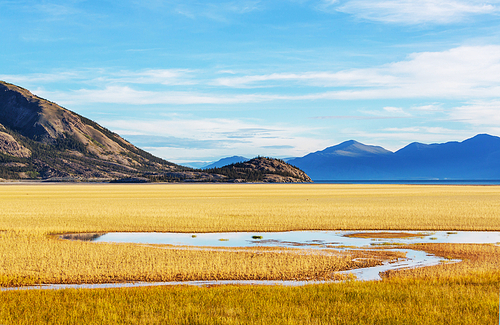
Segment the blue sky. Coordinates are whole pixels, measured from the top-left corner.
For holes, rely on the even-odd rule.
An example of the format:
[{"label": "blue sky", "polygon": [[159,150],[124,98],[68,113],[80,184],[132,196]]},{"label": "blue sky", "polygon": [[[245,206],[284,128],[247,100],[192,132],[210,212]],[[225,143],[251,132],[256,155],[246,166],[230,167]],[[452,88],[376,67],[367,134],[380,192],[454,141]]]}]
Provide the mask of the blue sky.
[{"label": "blue sky", "polygon": [[151,153],[177,163],[215,160],[232,155],[286,157],[301,156],[351,139],[396,150],[413,141],[428,143],[464,140],[479,133],[500,134],[500,0],[282,0],[268,1],[248,0],[236,1],[142,0],[98,1],[68,0],[62,1],[0,0],[0,26],[2,33],[0,52],[0,79],[29,89],[34,93],[94,120]]}]

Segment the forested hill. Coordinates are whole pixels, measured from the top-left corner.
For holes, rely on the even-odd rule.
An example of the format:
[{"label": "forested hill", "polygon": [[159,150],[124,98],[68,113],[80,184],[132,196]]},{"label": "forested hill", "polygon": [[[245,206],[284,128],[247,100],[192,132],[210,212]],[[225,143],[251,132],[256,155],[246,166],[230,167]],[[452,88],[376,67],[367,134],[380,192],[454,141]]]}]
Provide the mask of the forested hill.
[{"label": "forested hill", "polygon": [[281,160],[263,157],[258,157],[245,162],[231,164],[223,167],[206,169],[203,171],[215,174],[224,175],[231,179],[255,182],[255,181],[264,182],[312,182],[308,175],[301,170]]}]

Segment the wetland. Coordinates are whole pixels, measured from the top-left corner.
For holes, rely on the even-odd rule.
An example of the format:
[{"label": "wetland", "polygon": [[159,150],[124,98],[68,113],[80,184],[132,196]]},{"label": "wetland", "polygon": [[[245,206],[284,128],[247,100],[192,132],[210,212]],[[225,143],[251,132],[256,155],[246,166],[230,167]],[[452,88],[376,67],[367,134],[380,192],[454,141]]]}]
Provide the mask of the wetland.
[{"label": "wetland", "polygon": [[[301,323],[305,319],[313,323],[359,323],[482,324],[498,322],[498,291],[500,287],[500,247],[496,238],[483,239],[500,231],[500,186],[361,185],[309,184],[225,184],[183,185],[40,184],[32,185],[0,186],[0,255],[0,288],[49,285],[60,286],[71,285],[77,289],[55,290],[12,290],[0,292],[0,323],[10,324],[57,323],[159,323],[167,318],[180,325],[189,321],[200,323]],[[436,258],[437,264],[424,267],[404,266],[375,273],[381,281],[349,281],[358,270],[420,259],[410,251]],[[114,233],[146,233],[149,240],[160,234],[180,234],[173,242],[142,243],[102,241]],[[256,284],[260,281],[274,282],[278,285],[237,285],[232,280]],[[451,243],[463,233],[471,231],[466,242]],[[60,234],[77,234],[74,239],[94,239],[98,241],[61,239]],[[312,236],[297,238],[295,231],[312,232]],[[126,283],[140,283],[142,287],[127,287]],[[245,236],[239,240],[234,233]],[[299,286],[286,283],[306,283]]]},{"label": "wetland", "polygon": [[[500,244],[500,232],[462,231],[432,231],[428,232],[416,231],[380,231],[359,232],[351,231],[301,231],[279,232],[261,232],[257,233],[245,232],[206,233],[131,233],[73,234],[63,234],[60,238],[70,240],[82,240],[95,242],[149,244],[154,245],[166,245],[172,249],[208,249],[214,251],[220,251],[227,247],[235,248],[240,247],[291,247],[301,249],[313,249],[322,250],[326,254],[332,254],[336,251],[357,250],[383,246],[387,248],[406,245],[431,243],[466,244]],[[376,280],[381,280],[380,274],[388,271],[436,265],[443,263],[457,263],[461,260],[441,257],[418,250],[407,248],[391,248],[384,251],[399,252],[405,256],[383,261],[380,265],[356,268],[352,270],[338,271],[337,274],[344,274],[351,275],[350,279],[355,279],[363,281]],[[325,283],[329,281],[308,281],[298,280],[294,281],[250,280],[218,280],[214,281],[159,282],[154,285],[195,285],[199,286],[231,284],[260,285],[279,285],[294,286],[318,283]],[[93,288],[97,285],[48,285],[43,286],[24,288],[29,289]],[[101,284],[96,287],[130,287],[152,285],[145,283],[125,283],[121,284]],[[260,253],[265,253],[265,251],[256,251]]]}]

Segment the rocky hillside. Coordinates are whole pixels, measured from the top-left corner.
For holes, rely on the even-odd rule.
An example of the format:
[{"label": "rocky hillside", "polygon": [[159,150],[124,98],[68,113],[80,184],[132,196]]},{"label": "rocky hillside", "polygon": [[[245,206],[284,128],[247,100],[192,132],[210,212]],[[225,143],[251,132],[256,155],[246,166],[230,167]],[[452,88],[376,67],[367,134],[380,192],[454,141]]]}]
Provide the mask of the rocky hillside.
[{"label": "rocky hillside", "polygon": [[119,136],[90,120],[49,101],[36,96],[24,88],[0,81],[0,178],[9,179],[38,178],[87,179],[96,178],[101,179],[126,177],[145,172],[166,172],[183,170],[184,168],[154,156],[136,147]]},{"label": "rocky hillside", "polygon": [[301,170],[281,160],[277,159],[262,157],[258,157],[245,162],[232,164],[219,168],[205,169],[204,171],[208,173],[223,175],[235,181],[246,182],[270,182],[274,183],[307,182],[312,182],[308,175]]},{"label": "rocky hillside", "polygon": [[273,182],[307,182],[311,179],[300,170],[281,161],[268,158],[257,158],[241,164],[235,164],[221,168],[200,171],[177,165],[154,156],[138,148],[111,131],[88,119],[47,100],[34,95],[26,89],[0,81],[0,179],[47,179],[61,181],[90,180],[128,182],[234,182],[252,181]]}]

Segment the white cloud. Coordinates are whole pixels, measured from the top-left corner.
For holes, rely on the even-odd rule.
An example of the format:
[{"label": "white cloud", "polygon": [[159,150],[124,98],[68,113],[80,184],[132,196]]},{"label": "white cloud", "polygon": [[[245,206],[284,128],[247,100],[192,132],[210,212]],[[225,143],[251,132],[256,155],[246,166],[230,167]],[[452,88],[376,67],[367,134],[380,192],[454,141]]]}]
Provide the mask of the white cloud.
[{"label": "white cloud", "polygon": [[199,119],[183,118],[174,118],[166,120],[116,120],[102,122],[122,134],[135,134],[163,136],[174,136],[176,137],[213,140],[259,138],[287,139],[296,134],[306,131],[307,129],[295,127],[288,127],[277,125],[267,125],[261,121],[248,121],[237,119],[209,118]]},{"label": "white cloud", "polygon": [[[463,46],[440,52],[427,52],[413,53],[405,60],[369,68],[345,70],[334,72],[326,71],[275,73],[256,75],[240,75],[232,77],[212,78],[219,75],[217,71],[213,72],[183,69],[153,69],[134,71],[110,71],[106,69],[93,69],[69,72],[58,72],[23,76],[9,75],[0,75],[0,79],[29,85],[67,80],[81,89],[52,92],[40,88],[36,91],[38,95],[63,104],[100,103],[114,103],[138,105],[159,104],[220,104],[259,103],[273,101],[348,100],[371,99],[400,99],[404,98],[470,100],[500,98],[500,45],[487,46]],[[94,89],[82,88],[81,83],[93,85]],[[434,107],[428,106],[419,109],[430,111]]]},{"label": "white cloud", "polygon": [[52,19],[74,15],[81,14],[81,11],[66,3],[62,5],[54,3],[38,3],[30,7],[35,10],[38,11],[46,17],[52,17]]},{"label": "white cloud", "polygon": [[52,98],[52,100],[65,105],[71,104],[92,103],[112,103],[138,105],[167,104],[185,105],[192,104],[225,104],[248,103],[255,103],[283,99],[291,99],[286,96],[274,95],[242,94],[230,95],[224,94],[220,95],[214,94],[207,94],[199,92],[179,91],[157,91],[137,90],[127,86],[109,86],[103,89],[83,89],[66,92],[52,92],[39,89],[34,92],[39,96],[47,98]]},{"label": "white cloud", "polygon": [[325,87],[355,86],[359,87],[368,86],[374,86],[389,85],[396,82],[395,78],[389,75],[382,76],[376,69],[356,69],[337,72],[317,72],[295,73],[276,73],[265,75],[255,75],[236,77],[231,77],[219,78],[214,80],[215,85],[239,88],[268,87],[275,85],[283,85],[281,84],[262,84],[265,82],[270,82],[274,81],[283,82],[290,82],[298,84],[307,84],[312,86]]},{"label": "white cloud", "polygon": [[408,116],[381,115],[379,112],[367,111],[359,111],[362,113],[368,114],[368,116],[366,115],[338,115],[322,116],[318,116],[312,117],[312,119],[327,120],[329,119],[334,120],[378,120],[395,119],[408,118]]},{"label": "white cloud", "polygon": [[415,117],[411,114],[407,112],[402,108],[400,107],[395,107],[388,106],[384,107],[380,110],[369,110],[363,109],[358,111],[364,114],[365,119],[370,119],[371,116],[374,119],[394,119],[409,118],[413,118]]},{"label": "white cloud", "polygon": [[30,0],[24,0],[22,1],[16,1],[17,9],[30,13],[34,13],[38,19],[49,23],[59,21],[65,21],[68,26],[77,24],[91,24],[104,19],[109,18],[107,15],[99,13],[90,6],[82,5],[83,1],[79,0],[65,1],[56,1],[52,0],[48,1]]},{"label": "white cloud", "polygon": [[[251,121],[236,119],[207,118],[203,119],[187,119],[175,118],[168,120],[122,120],[100,121],[100,123],[127,138],[127,135],[151,135],[151,147],[147,146],[145,137],[141,137],[141,142],[150,151],[172,161],[193,161],[208,157],[240,155],[254,156],[261,155],[279,157],[304,155],[312,150],[318,150],[327,146],[325,141],[299,135],[310,130],[309,129],[292,126],[275,125],[260,121]],[[159,137],[183,139],[174,146],[159,147],[153,143]],[[204,143],[197,145],[201,138],[211,146],[208,146]],[[186,144],[186,148],[179,148],[182,143]]]},{"label": "white cloud", "polygon": [[416,126],[412,126],[414,127],[396,128],[385,128],[384,131],[403,133],[407,133],[436,134],[449,134],[457,131],[441,127],[430,127]]},{"label": "white cloud", "polygon": [[410,55],[407,60],[392,63],[372,68],[347,70],[336,72],[310,72],[299,74],[288,73],[219,78],[215,81],[220,85],[243,88],[257,87],[286,86],[293,87],[295,83],[312,86],[333,87],[343,87],[347,90],[329,91],[299,96],[288,96],[292,99],[369,99],[396,98],[455,98],[453,99],[496,97],[500,94],[500,46],[495,45],[487,46],[463,46],[440,52],[421,52]]},{"label": "white cloud", "polygon": [[497,14],[499,11],[498,1],[494,0],[485,0],[481,1],[473,0],[348,0],[346,1],[325,1],[322,8],[351,14],[358,18],[387,23],[395,23],[407,25],[432,23],[430,24],[447,24],[462,21],[473,15],[488,14]]},{"label": "white cloud", "polygon": [[195,72],[197,71],[188,69],[147,69],[135,71],[126,70],[114,71],[109,69],[99,68],[87,69],[68,71],[62,71],[58,70],[48,73],[37,73],[25,75],[0,75],[0,80],[4,80],[12,83],[25,84],[44,83],[44,84],[64,81],[73,82],[86,82],[97,86],[99,85],[108,86],[111,84],[115,85],[130,84],[145,84],[168,85],[188,85],[197,84]]},{"label": "white cloud", "polygon": [[196,82],[193,78],[192,73],[195,71],[187,69],[145,69],[147,70],[135,71],[129,71],[125,70],[117,72],[109,73],[108,76],[103,76],[102,81],[118,83],[139,84],[151,84],[174,85],[187,85],[196,84]]},{"label": "white cloud", "polygon": [[213,3],[204,1],[198,2],[175,1],[174,4],[175,7],[174,12],[194,20],[200,17],[207,18],[214,21],[225,22],[229,21],[233,15],[240,15],[262,9],[262,1],[254,1],[248,0],[246,1],[229,1]]},{"label": "white cloud", "polygon": [[415,106],[411,107],[412,110],[424,112],[434,112],[441,111],[443,110],[442,105],[443,104],[435,103],[434,104],[424,105],[419,106]]},{"label": "white cloud", "polygon": [[465,106],[456,107],[452,109],[449,115],[451,119],[469,124],[476,126],[500,126],[500,100],[494,99],[496,100],[486,101],[483,100],[479,101],[474,101]]},{"label": "white cloud", "polygon": [[393,107],[387,106],[389,107],[383,107],[383,110],[388,113],[391,114],[403,115],[407,115],[409,116],[410,114],[404,111],[403,108],[399,107]]},{"label": "white cloud", "polygon": [[77,79],[80,74],[74,71],[60,71],[62,72],[48,73],[40,73],[24,75],[5,75],[7,74],[0,75],[0,80],[19,85],[39,83],[46,83],[59,82],[73,79]]}]

